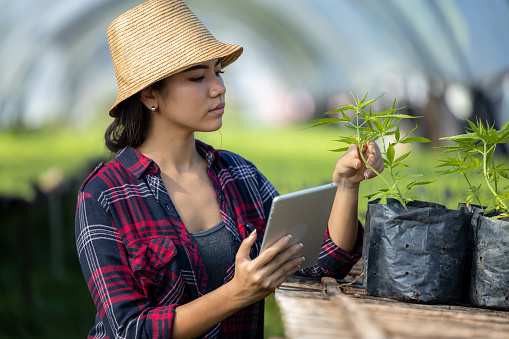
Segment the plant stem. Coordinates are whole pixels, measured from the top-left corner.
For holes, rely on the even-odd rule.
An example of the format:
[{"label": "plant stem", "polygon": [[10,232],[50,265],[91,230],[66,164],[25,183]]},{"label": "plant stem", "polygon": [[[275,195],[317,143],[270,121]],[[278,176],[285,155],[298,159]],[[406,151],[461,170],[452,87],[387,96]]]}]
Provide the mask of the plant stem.
[{"label": "plant stem", "polygon": [[470,189],[476,198],[478,202],[480,207],[482,208],[483,204],[481,202],[476,190],[472,189],[472,186],[466,174],[467,173],[463,173],[464,176],[468,184]]},{"label": "plant stem", "polygon": [[[399,186],[397,185],[397,181],[394,175],[393,170],[392,164],[389,164],[389,172],[394,183],[394,184],[391,188],[397,187],[396,188],[397,190],[403,206],[406,210],[406,205],[405,200],[403,197],[403,195],[400,190]],[[387,155],[387,147],[385,141],[384,134],[382,134],[381,137],[385,154]]]},{"label": "plant stem", "polygon": [[483,173],[487,184],[494,197],[498,200],[504,209],[505,210],[507,210],[507,205],[498,197],[498,193],[494,190],[490,184],[488,177],[487,168],[487,155],[488,153],[487,148],[487,144],[484,140],[483,143],[484,147],[483,160]]}]

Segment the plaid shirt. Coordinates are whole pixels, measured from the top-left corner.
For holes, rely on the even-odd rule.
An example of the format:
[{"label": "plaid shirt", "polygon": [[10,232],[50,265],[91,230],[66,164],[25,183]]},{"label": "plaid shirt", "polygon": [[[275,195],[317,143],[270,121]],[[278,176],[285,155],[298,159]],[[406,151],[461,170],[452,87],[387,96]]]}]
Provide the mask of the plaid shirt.
[{"label": "plaid shirt", "polygon": [[[100,164],[86,180],[79,191],[75,225],[76,241],[79,260],[89,289],[98,311],[95,324],[88,338],[170,338],[175,308],[208,293],[206,271],[196,246],[173,205],[163,183],[157,164],[129,146],[118,153],[116,158],[106,164]],[[270,183],[252,164],[236,154],[226,151],[219,151],[197,140],[197,149],[208,162],[208,173],[213,185],[222,217],[230,235],[231,257],[224,284],[233,278],[235,269],[235,256],[242,240],[256,227],[259,237],[251,251],[251,257],[255,258],[258,254],[272,200],[279,194]],[[263,338],[264,301],[261,300],[237,312],[205,333],[202,338]],[[326,233],[318,266],[299,272],[304,275],[343,277],[360,257],[362,249],[362,228],[359,224],[359,236],[353,254],[347,254],[335,245]]]}]

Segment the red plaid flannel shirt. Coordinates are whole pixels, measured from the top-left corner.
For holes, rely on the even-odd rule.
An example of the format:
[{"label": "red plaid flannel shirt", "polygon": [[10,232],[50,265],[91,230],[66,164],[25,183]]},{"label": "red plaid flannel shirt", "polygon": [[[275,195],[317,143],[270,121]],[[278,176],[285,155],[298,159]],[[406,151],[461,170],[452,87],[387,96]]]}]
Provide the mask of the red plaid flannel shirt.
[{"label": "red plaid flannel shirt", "polygon": [[[199,297],[208,292],[206,271],[197,249],[171,201],[160,176],[160,170],[157,164],[129,146],[118,153],[116,158],[105,164],[100,164],[86,180],[79,191],[75,225],[76,242],[79,259],[89,290],[98,310],[95,324],[88,338],[170,338],[175,308]],[[251,250],[252,259],[258,254],[272,200],[279,194],[266,178],[249,162],[232,152],[216,150],[202,142],[196,141],[197,148],[208,162],[208,174],[213,184],[222,217],[230,234],[231,258],[224,283],[234,278],[235,256],[242,240],[256,227],[259,238]],[[263,300],[242,309],[204,333],[202,338],[263,338]],[[327,232],[317,266],[299,272],[305,275],[343,277],[360,257],[362,250],[362,228],[359,224],[359,234],[355,250],[352,254],[345,253],[333,243]]]}]

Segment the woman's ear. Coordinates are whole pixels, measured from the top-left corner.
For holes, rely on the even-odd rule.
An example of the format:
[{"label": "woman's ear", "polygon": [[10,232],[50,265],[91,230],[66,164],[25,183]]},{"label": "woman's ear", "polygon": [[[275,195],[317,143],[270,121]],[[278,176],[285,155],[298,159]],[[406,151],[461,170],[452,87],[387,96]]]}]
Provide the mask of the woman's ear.
[{"label": "woman's ear", "polygon": [[158,106],[158,105],[154,91],[151,86],[149,86],[141,90],[141,101],[150,111],[154,106],[157,110]]}]

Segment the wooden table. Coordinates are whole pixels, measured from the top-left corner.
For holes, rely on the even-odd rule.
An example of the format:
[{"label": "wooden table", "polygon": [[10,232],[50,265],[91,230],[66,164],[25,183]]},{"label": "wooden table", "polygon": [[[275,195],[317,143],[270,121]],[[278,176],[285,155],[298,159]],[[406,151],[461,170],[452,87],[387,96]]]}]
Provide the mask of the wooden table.
[{"label": "wooden table", "polygon": [[390,338],[509,338],[509,312],[469,307],[465,305],[432,305],[401,302],[389,299],[366,296],[365,290],[357,279],[360,274],[360,266],[356,265],[343,282],[330,278],[323,278],[319,280],[292,277],[276,291],[275,296],[285,327],[285,335],[287,339],[304,338],[367,338],[371,339]]}]

